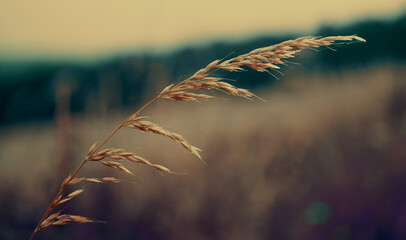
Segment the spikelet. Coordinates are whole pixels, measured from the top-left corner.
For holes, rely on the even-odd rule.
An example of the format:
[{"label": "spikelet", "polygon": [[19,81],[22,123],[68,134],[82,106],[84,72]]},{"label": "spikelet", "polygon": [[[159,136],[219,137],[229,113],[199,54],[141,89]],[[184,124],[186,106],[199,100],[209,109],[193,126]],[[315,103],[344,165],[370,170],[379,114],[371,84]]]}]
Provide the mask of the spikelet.
[{"label": "spikelet", "polygon": [[127,173],[131,175],[133,175],[133,173],[129,170],[122,164],[118,162],[112,161],[100,161],[102,164],[108,167],[117,169],[123,172]]},{"label": "spikelet", "polygon": [[126,127],[140,130],[146,132],[151,132],[160,135],[168,137],[182,145],[185,148],[200,159],[202,159],[199,153],[200,149],[192,145],[187,141],[180,135],[175,133],[173,133],[163,128],[156,124],[149,121],[130,121],[125,124]]},{"label": "spikelet", "polygon": [[86,178],[82,177],[80,178],[75,178],[68,182],[70,183],[67,184],[72,185],[76,184],[84,180]]},{"label": "spikelet", "polygon": [[63,181],[61,185],[62,187],[68,184],[72,177],[72,176],[70,173]]},{"label": "spikelet", "polygon": [[119,183],[120,181],[120,180],[113,177],[105,177],[101,178],[101,180],[107,183]]},{"label": "spikelet", "polygon": [[58,196],[60,197],[56,199],[53,204],[55,206],[57,206],[66,202],[70,200],[80,194],[84,191],[84,189],[80,189],[78,190],[77,190],[71,193],[65,198],[62,199],[62,195]]},{"label": "spikelet", "polygon": [[34,230],[37,231],[43,228],[47,227],[51,225],[65,225],[71,222],[82,223],[86,223],[95,222],[95,221],[85,217],[76,215],[71,215],[65,214],[61,215],[60,212],[58,212],[51,215],[42,222],[38,229]]},{"label": "spikelet", "polygon": [[[152,167],[159,171],[166,173],[174,173],[166,167],[160,165],[154,164],[145,159],[130,152],[126,152],[125,150],[121,149],[108,148],[101,151],[95,154],[90,160],[93,161],[99,161],[103,164],[109,167],[116,168],[120,168],[120,166],[124,166],[121,163],[112,161],[100,161],[103,159],[108,157],[119,161],[124,161],[124,160],[132,162],[144,164]],[[99,178],[83,179],[89,182],[93,182],[97,183],[98,181],[109,182],[116,182],[119,180],[111,177],[105,177],[107,178],[97,179]]]},{"label": "spikelet", "polygon": [[40,227],[35,230],[35,232],[36,232],[41,229],[49,226],[52,225],[53,220],[55,220],[60,214],[60,212],[58,212],[53,214],[52,214],[42,222],[39,226]]},{"label": "spikelet", "polygon": [[89,158],[92,154],[95,148],[96,148],[97,142],[95,142],[90,148],[87,154],[87,157],[85,158]]},{"label": "spikelet", "polygon": [[120,180],[113,177],[94,178],[88,178],[82,177],[80,178],[76,178],[72,179],[69,183],[69,185],[73,185],[78,183],[84,181],[91,183],[116,183],[120,182]]},{"label": "spikelet", "polygon": [[203,94],[199,94],[191,93],[183,91],[178,91],[174,92],[171,92],[162,98],[171,101],[192,101],[197,102],[199,98],[200,99],[207,99],[214,98],[214,97],[209,95]]}]

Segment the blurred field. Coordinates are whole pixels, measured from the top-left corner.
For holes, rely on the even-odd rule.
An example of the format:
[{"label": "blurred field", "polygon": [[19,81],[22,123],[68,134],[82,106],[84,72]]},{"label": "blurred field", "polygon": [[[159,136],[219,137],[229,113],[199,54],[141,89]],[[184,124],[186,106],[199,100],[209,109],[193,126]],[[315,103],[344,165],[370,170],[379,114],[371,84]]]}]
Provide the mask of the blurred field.
[{"label": "blurred field", "polygon": [[[201,148],[206,165],[168,139],[128,129],[115,136],[109,146],[123,148],[136,153],[153,162],[162,164],[177,172],[188,175],[162,175],[145,166],[127,165],[138,176],[132,178],[90,162],[80,176],[115,176],[129,181],[124,183],[104,185],[86,184],[86,192],[72,202],[65,211],[108,222],[104,224],[72,224],[67,226],[46,228],[37,235],[37,239],[196,239],[324,239],[339,240],[362,239],[406,239],[406,192],[403,185],[406,181],[406,99],[405,66],[387,66],[355,70],[335,75],[323,74],[289,75],[274,88],[257,92],[268,103],[245,101],[222,95],[217,99],[202,104],[160,102],[144,114],[150,116],[151,120],[173,131],[181,134],[193,144]],[[55,123],[27,123],[0,128],[0,158],[1,166],[0,205],[0,239],[27,239],[60,183],[62,169],[57,160],[59,146]],[[68,168],[73,169],[83,158],[95,140],[102,141],[134,108],[111,112],[89,112],[73,116],[71,125]]]}]

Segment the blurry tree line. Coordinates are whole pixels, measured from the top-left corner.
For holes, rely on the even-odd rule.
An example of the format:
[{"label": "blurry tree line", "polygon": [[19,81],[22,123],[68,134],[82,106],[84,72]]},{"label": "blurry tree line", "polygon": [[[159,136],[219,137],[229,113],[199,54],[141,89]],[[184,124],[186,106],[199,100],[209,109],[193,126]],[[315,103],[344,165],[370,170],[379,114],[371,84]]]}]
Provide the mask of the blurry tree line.
[{"label": "blurry tree line", "polygon": [[[139,104],[147,97],[157,94],[159,90],[171,82],[186,78],[202,67],[215,59],[221,59],[231,54],[234,56],[248,52],[256,48],[278,43],[285,40],[301,37],[295,34],[276,36],[265,36],[243,42],[235,43],[219,42],[203,47],[187,47],[175,52],[159,55],[137,54],[117,57],[105,62],[91,65],[85,65],[69,62],[64,63],[42,62],[7,62],[6,59],[0,60],[0,125],[17,121],[53,119],[55,108],[56,90],[60,84],[64,86],[69,86],[70,102],[70,112],[80,112],[88,110],[99,110]],[[338,51],[333,53],[327,49],[322,50],[313,55],[310,50],[293,61],[301,63],[293,68],[299,71],[341,71],[351,68],[359,68],[385,62],[404,62],[406,58],[406,13],[397,18],[390,20],[367,20],[344,26],[323,26],[313,35],[320,36],[357,34],[367,40],[366,44],[353,44],[344,48],[337,45],[332,47]],[[224,77],[238,80],[238,86],[252,89],[272,85],[277,79],[268,73],[260,73],[252,71],[236,74],[224,72]],[[275,72],[275,77],[281,77],[279,73]]]}]

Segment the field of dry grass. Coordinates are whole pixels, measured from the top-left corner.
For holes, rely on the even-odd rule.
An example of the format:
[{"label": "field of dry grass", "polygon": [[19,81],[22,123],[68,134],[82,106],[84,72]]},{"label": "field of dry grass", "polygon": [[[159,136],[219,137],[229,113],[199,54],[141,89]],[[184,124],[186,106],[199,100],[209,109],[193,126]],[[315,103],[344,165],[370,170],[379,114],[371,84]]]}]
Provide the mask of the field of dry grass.
[{"label": "field of dry grass", "polygon": [[[38,239],[141,239],[395,239],[406,239],[406,193],[401,183],[406,182],[406,86],[404,80],[405,66],[385,66],[345,72],[339,76],[317,74],[285,77],[276,88],[255,93],[269,102],[250,101],[221,96],[204,104],[160,102],[145,112],[155,123],[181,134],[194,145],[202,149],[204,164],[171,140],[158,136],[128,129],[115,136],[108,146],[127,149],[153,162],[161,164],[176,172],[189,174],[162,175],[146,166],[127,164],[128,169],[135,173],[135,177],[129,177],[97,164],[89,163],[79,175],[93,177],[113,176],[127,180],[117,185],[84,184],[87,191],[67,206],[71,213],[94,218],[109,223],[79,224],[50,228],[38,233]],[[15,125],[0,130],[1,183],[0,188],[0,239],[27,239],[37,222],[60,183],[55,181],[59,176],[58,164],[55,159],[58,149],[55,125],[46,123]],[[116,112],[94,113],[73,116],[71,137],[69,170],[78,165],[96,139],[102,140],[124,119],[132,113],[132,108]]]}]

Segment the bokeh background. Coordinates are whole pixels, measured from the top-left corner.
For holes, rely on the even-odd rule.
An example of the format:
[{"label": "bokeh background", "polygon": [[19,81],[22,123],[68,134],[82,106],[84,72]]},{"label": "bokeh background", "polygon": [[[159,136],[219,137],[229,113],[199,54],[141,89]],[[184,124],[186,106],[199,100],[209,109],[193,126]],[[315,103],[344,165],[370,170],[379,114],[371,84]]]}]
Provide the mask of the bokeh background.
[{"label": "bokeh background", "polygon": [[374,239],[406,239],[406,53],[406,3],[401,0],[377,1],[259,1],[163,1],[54,1],[0,0],[0,239],[28,239],[64,178],[82,161],[90,146],[96,141],[100,142],[126,118],[169,84],[184,79],[213,60],[248,52],[253,49],[308,35],[323,36],[356,34],[366,39],[366,43],[347,44],[302,53],[279,73],[258,73],[251,71],[223,76],[236,80],[235,85],[252,90],[267,102],[243,100],[219,94],[217,99],[201,103],[184,103],[158,102],[144,112],[153,122],[180,134],[202,150],[204,164],[169,139],[128,129],[120,131],[109,143],[109,147],[123,148],[185,175],[162,175],[148,167],[128,164],[128,168],[135,172],[135,177],[129,177],[111,169],[90,163],[80,172],[80,176],[97,177],[112,176],[125,180],[119,184],[84,184],[86,191],[68,204],[63,212],[90,217],[107,223],[75,224],[44,229],[36,235],[36,239],[321,239],[335,240]]}]

